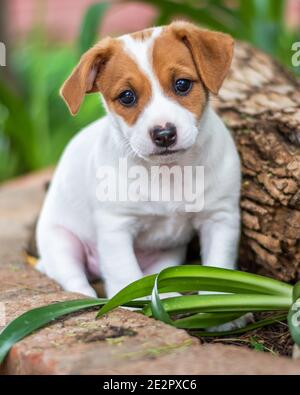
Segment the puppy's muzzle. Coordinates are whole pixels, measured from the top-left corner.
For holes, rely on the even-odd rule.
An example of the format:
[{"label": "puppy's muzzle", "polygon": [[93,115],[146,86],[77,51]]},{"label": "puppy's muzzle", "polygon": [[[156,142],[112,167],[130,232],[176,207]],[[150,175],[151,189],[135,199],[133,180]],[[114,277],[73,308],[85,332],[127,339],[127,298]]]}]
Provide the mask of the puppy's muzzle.
[{"label": "puppy's muzzle", "polygon": [[174,124],[170,123],[165,123],[167,124],[163,127],[159,125],[158,126],[154,126],[150,131],[150,135],[153,142],[157,147],[164,148],[168,148],[175,145],[177,140],[177,130]]}]

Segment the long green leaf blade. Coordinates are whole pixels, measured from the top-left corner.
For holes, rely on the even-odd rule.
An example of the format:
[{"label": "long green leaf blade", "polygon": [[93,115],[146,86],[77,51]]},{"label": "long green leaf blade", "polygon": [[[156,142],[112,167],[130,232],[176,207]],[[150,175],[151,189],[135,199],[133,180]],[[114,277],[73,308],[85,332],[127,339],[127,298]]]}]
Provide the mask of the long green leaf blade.
[{"label": "long green leaf blade", "polygon": [[160,274],[158,274],[155,280],[155,281],[151,297],[151,304],[150,304],[153,315],[156,319],[166,323],[170,325],[173,325],[173,323],[169,316],[166,312],[161,301],[159,294],[158,288],[158,284],[160,276]]},{"label": "long green leaf blade", "polygon": [[[12,321],[4,328],[0,334],[0,363],[1,363],[10,349],[14,344],[41,327],[62,316],[88,308],[103,305],[107,303],[107,299],[93,299],[89,298],[85,299],[73,300],[55,303],[30,310],[21,315]],[[139,300],[127,303],[126,306],[140,308],[144,307],[148,301]]]},{"label": "long green leaf blade", "polygon": [[187,317],[182,319],[172,320],[166,311],[160,297],[158,290],[158,285],[162,276],[164,272],[164,271],[157,275],[152,292],[151,299],[150,307],[154,318],[163,322],[170,325],[174,326],[178,328],[187,329],[204,329],[213,326],[220,325],[227,322],[231,321],[241,316],[241,313],[202,313]]},{"label": "long green leaf blade", "polygon": [[[293,287],[285,283],[258,275],[243,272],[197,265],[184,265],[186,266],[171,267],[161,272],[158,287],[159,292],[179,292],[206,291],[248,294],[257,293],[268,295],[283,295],[291,298]],[[154,286],[156,275],[149,275],[131,284],[122,290],[116,295],[98,312],[98,317],[117,307],[133,299],[144,297],[150,295]]]},{"label": "long green leaf blade", "polygon": [[293,301],[296,302],[299,298],[300,300],[300,282],[298,282],[294,285],[293,290]]},{"label": "long green leaf blade", "polygon": [[[161,301],[166,312],[170,314],[201,312],[241,312],[276,311],[288,311],[291,305],[292,301],[291,297],[283,296],[263,295],[259,294],[255,295],[239,294],[227,294],[221,295],[218,294],[214,295],[190,295],[164,299]],[[151,306],[149,305],[144,309],[144,313],[149,316],[152,316]]]},{"label": "long green leaf blade", "polygon": [[106,303],[107,299],[93,299],[89,298],[89,299],[74,300],[56,303],[36,308],[26,312],[15,319],[3,329],[0,335],[0,363],[1,363],[10,349],[14,344],[41,327],[61,316],[83,309],[101,305]]},{"label": "long green leaf blade", "polygon": [[100,3],[92,4],[88,9],[84,17],[81,25],[80,32],[78,40],[78,47],[80,55],[86,51],[94,44],[97,39],[98,34],[98,30],[101,24],[103,18],[109,6],[108,2],[104,2]]},{"label": "long green leaf blade", "polygon": [[156,275],[149,275],[151,276],[146,276],[141,279],[130,284],[109,300],[107,304],[102,307],[98,312],[97,317],[99,317],[107,313],[113,309],[125,303],[135,299],[147,296],[151,293],[154,283]]}]

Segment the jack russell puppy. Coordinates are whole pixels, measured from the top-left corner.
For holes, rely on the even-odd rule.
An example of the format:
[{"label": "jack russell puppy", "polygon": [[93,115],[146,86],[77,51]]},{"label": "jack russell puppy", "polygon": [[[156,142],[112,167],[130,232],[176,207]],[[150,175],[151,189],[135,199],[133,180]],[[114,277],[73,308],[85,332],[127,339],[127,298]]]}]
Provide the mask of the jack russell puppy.
[{"label": "jack russell puppy", "polygon": [[[112,297],[125,286],[147,274],[156,273],[167,267],[183,263],[187,244],[195,233],[200,237],[202,264],[230,269],[235,268],[240,229],[239,199],[240,195],[240,160],[230,133],[211,107],[209,101],[210,94],[217,94],[229,70],[233,54],[233,39],[226,34],[202,30],[190,23],[178,21],[167,26],[153,28],[115,38],[105,38],[85,53],[61,89],[61,94],[73,115],[77,113],[86,93],[100,92],[107,115],[84,129],[71,140],[61,158],[45,200],[37,227],[37,242],[40,259],[37,268],[55,280],[66,290],[80,293],[93,297],[97,296],[88,281],[93,276],[100,276],[104,279],[107,296]],[[100,201],[97,197],[97,171],[108,165],[117,172],[120,160],[126,158],[128,168],[138,165],[150,171],[153,166],[171,168],[174,164],[182,169],[189,166],[202,166],[204,170],[204,187],[196,198],[203,202],[201,210],[187,211],[185,201],[152,201],[143,195],[142,201]],[[178,187],[176,180],[163,188]]]}]

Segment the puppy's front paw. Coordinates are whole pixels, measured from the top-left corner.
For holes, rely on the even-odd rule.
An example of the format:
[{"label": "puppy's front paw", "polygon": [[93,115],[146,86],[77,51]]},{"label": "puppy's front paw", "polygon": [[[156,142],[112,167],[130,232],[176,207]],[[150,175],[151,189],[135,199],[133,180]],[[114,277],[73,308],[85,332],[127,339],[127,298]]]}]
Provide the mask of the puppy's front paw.
[{"label": "puppy's front paw", "polygon": [[238,329],[244,328],[245,327],[249,324],[254,322],[254,317],[252,313],[248,313],[243,316],[237,319],[232,321],[215,327],[211,327],[206,330],[209,332],[219,332],[232,331]]},{"label": "puppy's front paw", "polygon": [[87,285],[78,285],[74,284],[74,285],[71,284],[63,287],[65,291],[72,292],[78,293],[92,298],[97,298],[97,294],[96,292],[91,286]]}]

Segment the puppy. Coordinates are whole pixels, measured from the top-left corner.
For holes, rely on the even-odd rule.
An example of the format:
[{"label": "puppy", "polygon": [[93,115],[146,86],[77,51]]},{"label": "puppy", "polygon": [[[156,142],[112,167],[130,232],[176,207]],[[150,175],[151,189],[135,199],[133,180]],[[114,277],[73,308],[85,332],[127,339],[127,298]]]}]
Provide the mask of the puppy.
[{"label": "puppy", "polygon": [[[107,296],[112,297],[123,287],[149,273],[156,273],[165,268],[183,263],[187,244],[195,233],[200,237],[202,265],[234,269],[240,230],[239,198],[240,192],[240,164],[238,154],[230,133],[211,107],[209,101],[210,94],[217,94],[229,70],[233,54],[233,39],[225,34],[203,30],[187,22],[175,22],[167,26],[154,28],[116,38],[105,38],[85,53],[61,89],[61,94],[73,115],[77,113],[86,93],[100,92],[107,115],[87,127],[74,137],[67,147],[58,165],[41,213],[37,228],[37,242],[40,258],[38,269],[57,281],[64,289],[94,297],[95,293],[89,282],[90,277],[101,275],[105,282]],[[97,195],[99,169],[109,166],[117,172],[121,159],[125,159],[129,169],[139,165],[148,171],[153,167],[170,169],[175,165],[181,169],[198,166],[204,167],[204,187],[198,194],[199,210],[186,210],[186,201],[162,200],[151,201],[147,195],[140,201],[121,200],[111,201],[100,201]],[[166,189],[182,186],[176,179],[171,184],[162,186]],[[192,177],[193,182],[201,181],[199,174]],[[159,186],[154,178],[154,188]]]}]

